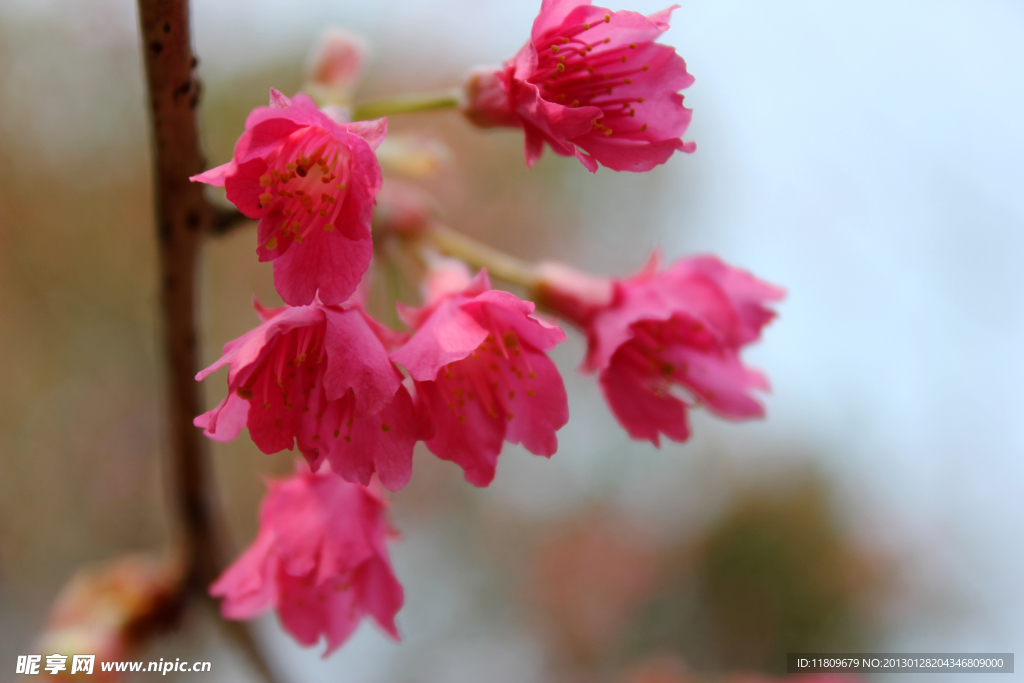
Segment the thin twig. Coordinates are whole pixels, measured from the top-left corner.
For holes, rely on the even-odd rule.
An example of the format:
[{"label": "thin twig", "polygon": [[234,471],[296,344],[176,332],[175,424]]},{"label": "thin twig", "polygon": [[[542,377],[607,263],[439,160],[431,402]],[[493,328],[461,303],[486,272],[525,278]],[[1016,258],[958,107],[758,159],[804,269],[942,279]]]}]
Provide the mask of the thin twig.
[{"label": "thin twig", "polygon": [[236,228],[241,227],[246,224],[252,224],[256,221],[233,209],[222,209],[218,208],[216,211],[215,221],[210,230],[210,234],[214,236],[222,236],[233,232]]},{"label": "thin twig", "polygon": [[[204,594],[221,568],[216,518],[211,500],[210,474],[206,444],[191,420],[202,411],[199,388],[194,379],[198,366],[195,278],[196,258],[205,236],[230,222],[207,200],[200,185],[189,182],[189,177],[202,171],[206,163],[200,150],[195,112],[200,96],[200,84],[194,72],[196,64],[191,48],[188,0],[138,0],[145,66],[152,119],[153,147],[154,197],[160,266],[160,299],[164,353],[167,366],[166,406],[167,452],[171,474],[173,507],[178,527],[180,551],[183,564],[181,598]],[[272,681],[269,669],[257,647],[242,647],[264,679]]]}]

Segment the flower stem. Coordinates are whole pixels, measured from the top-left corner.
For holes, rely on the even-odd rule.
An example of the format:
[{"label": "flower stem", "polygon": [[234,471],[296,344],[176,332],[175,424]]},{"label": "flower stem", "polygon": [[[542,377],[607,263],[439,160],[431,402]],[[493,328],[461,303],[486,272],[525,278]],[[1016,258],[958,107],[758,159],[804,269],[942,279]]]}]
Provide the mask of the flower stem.
[{"label": "flower stem", "polygon": [[390,115],[458,108],[462,99],[461,88],[455,88],[447,90],[423,93],[415,93],[383,99],[356,105],[353,111],[352,117],[355,121],[375,119]]},{"label": "flower stem", "polygon": [[500,251],[462,234],[446,226],[435,224],[424,230],[423,239],[436,249],[446,255],[460,259],[477,268],[486,268],[490,274],[505,281],[530,289],[536,285],[536,269],[534,265]]}]

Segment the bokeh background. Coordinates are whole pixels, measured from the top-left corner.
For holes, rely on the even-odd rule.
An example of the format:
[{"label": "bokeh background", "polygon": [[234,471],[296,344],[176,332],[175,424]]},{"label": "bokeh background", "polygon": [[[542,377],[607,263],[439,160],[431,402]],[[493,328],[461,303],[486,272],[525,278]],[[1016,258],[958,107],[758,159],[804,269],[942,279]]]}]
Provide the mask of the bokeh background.
[{"label": "bokeh background", "polygon": [[[685,1],[663,41],[676,46],[698,80],[686,93],[697,150],[644,175],[586,172],[576,161],[547,154],[533,170],[524,169],[519,133],[473,131],[452,113],[395,117],[391,130],[436,137],[452,151],[435,176],[423,180],[451,225],[525,258],[559,258],[598,272],[629,274],[657,244],[669,258],[710,251],[789,290],[779,318],[746,357],[773,380],[766,421],[735,425],[696,415],[692,442],[656,448],[631,442],[610,417],[592,380],[574,372],[584,346],[576,334],[554,354],[569,385],[571,419],[550,462],[507,446],[490,489],[473,490],[454,466],[417,451],[414,481],[394,498],[394,518],[404,537],[392,552],[407,595],[398,646],[368,624],[337,654],[325,660],[285,638],[272,615],[259,622],[260,639],[287,680],[374,683],[670,683],[750,672],[780,675],[786,651],[1024,652],[1024,420],[1024,160],[1024,6],[1014,0],[827,3],[784,1],[768,3]],[[52,599],[78,566],[134,551],[159,550],[169,535],[161,470],[161,390],[147,129],[134,4],[126,0],[6,0],[0,7],[0,515],[0,671],[12,676],[16,654],[31,653]],[[193,24],[205,94],[200,116],[210,162],[225,162],[248,110],[265,102],[269,86],[291,93],[301,86],[304,56],[326,26],[339,24],[366,36],[373,50],[360,99],[455,84],[472,64],[501,62],[525,41],[537,2],[457,0],[195,0]],[[269,266],[256,264],[251,229],[209,243],[201,268],[204,359],[254,324],[250,295],[275,303]],[[236,549],[252,539],[264,475],[290,471],[291,455],[264,456],[245,438],[213,450],[217,479]],[[214,661],[209,680],[245,680],[250,672],[202,613],[137,656]],[[627,7],[648,13],[662,7],[650,0],[631,0]],[[221,375],[207,387],[209,402],[223,394]]]}]

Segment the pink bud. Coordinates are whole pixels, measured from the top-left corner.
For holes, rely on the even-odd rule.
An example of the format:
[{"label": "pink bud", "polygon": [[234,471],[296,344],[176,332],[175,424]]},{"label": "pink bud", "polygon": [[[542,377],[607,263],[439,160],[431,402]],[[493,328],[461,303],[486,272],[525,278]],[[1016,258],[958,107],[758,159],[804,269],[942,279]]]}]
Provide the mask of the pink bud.
[{"label": "pink bud", "polygon": [[307,81],[329,95],[326,99],[336,101],[347,102],[358,81],[362,74],[367,50],[365,41],[358,36],[338,27],[332,27],[326,30],[319,43],[311,54],[307,67]]}]

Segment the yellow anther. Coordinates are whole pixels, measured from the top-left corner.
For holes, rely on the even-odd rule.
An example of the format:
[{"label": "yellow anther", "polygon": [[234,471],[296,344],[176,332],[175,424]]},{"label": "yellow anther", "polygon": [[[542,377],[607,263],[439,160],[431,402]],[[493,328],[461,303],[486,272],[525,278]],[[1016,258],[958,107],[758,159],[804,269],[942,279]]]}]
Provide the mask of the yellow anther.
[{"label": "yellow anther", "polygon": [[328,213],[326,209],[322,209],[318,212],[321,217],[325,217],[329,214]]},{"label": "yellow anther", "polygon": [[635,117],[635,109],[630,108],[630,115],[631,117]]},{"label": "yellow anther", "polygon": [[588,30],[590,29],[590,25],[587,23],[586,22],[583,26],[584,30]]},{"label": "yellow anther", "polygon": [[346,435],[344,438],[345,442],[347,443],[351,443],[351,439],[350,436]]},{"label": "yellow anther", "polygon": [[336,188],[343,191],[345,190],[345,184],[343,183],[338,183],[337,185],[336,183]]},{"label": "yellow anther", "polygon": [[260,179],[260,183],[261,187],[267,187],[272,184],[273,180],[271,175],[269,173],[261,176]]},{"label": "yellow anther", "polygon": [[610,37],[606,37],[603,42],[604,44],[610,43]]},{"label": "yellow anther", "polygon": [[648,126],[648,124],[646,123],[644,124],[643,124],[640,130],[641,132],[645,132],[647,130]]},{"label": "yellow anther", "polygon": [[610,23],[610,14],[605,14],[604,19],[605,23]]},{"label": "yellow anther", "polygon": [[560,51],[559,50],[560,48],[556,45],[552,45],[551,47],[552,51],[556,53]]},{"label": "yellow anther", "polygon": [[642,97],[638,97],[637,100],[638,103],[642,103],[644,102],[644,98]]},{"label": "yellow anther", "polygon": [[627,58],[626,55],[623,55],[621,60],[623,64],[627,62]]},{"label": "yellow anther", "polygon": [[240,387],[236,390],[236,394],[241,398],[245,400],[253,399],[254,394],[250,387]]},{"label": "yellow anther", "polygon": [[613,130],[609,128],[610,129],[605,130],[604,134],[605,136],[609,136],[612,135],[613,131]]},{"label": "yellow anther", "polygon": [[649,65],[643,65],[641,68],[642,71],[646,71],[650,69]]},{"label": "yellow anther", "polygon": [[629,78],[625,78],[624,81],[625,84],[632,84],[632,80]]},{"label": "yellow anther", "polygon": [[558,71],[560,72],[564,72],[565,70],[565,66],[563,63],[559,63],[557,66]]},{"label": "yellow anther", "polygon": [[264,205],[269,205],[273,199],[273,195],[270,193],[262,193],[259,197],[259,201],[262,207]]},{"label": "yellow anther", "polygon": [[386,433],[390,431],[390,427],[386,424],[382,424],[381,426],[381,430]]},{"label": "yellow anther", "polygon": [[571,105],[571,107],[575,108],[580,106],[579,100],[574,100]]},{"label": "yellow anther", "polygon": [[285,168],[290,172],[294,172],[296,169],[296,164],[293,163],[289,163],[285,165]]},{"label": "yellow anther", "polygon": [[326,232],[330,232],[334,230],[334,228],[333,224],[329,223],[328,223],[324,225],[323,230]]},{"label": "yellow anther", "polygon": [[340,430],[335,429],[333,436],[335,438],[339,438],[340,434]]},{"label": "yellow anther", "polygon": [[629,46],[630,49],[635,49],[637,48],[637,44],[633,43],[630,43]]},{"label": "yellow anther", "polygon": [[273,237],[266,243],[265,248],[269,250],[274,250],[278,247],[277,236]]}]

